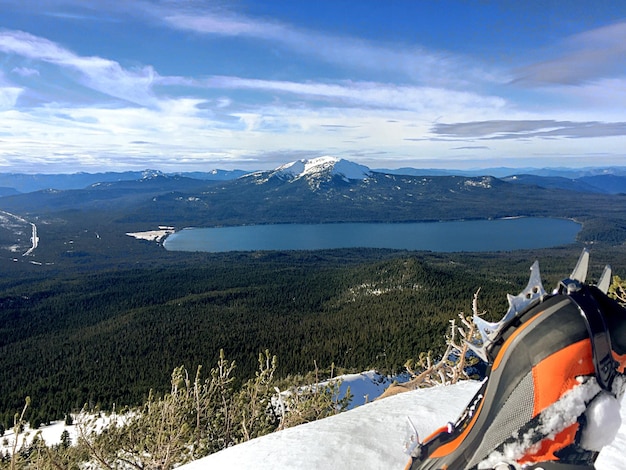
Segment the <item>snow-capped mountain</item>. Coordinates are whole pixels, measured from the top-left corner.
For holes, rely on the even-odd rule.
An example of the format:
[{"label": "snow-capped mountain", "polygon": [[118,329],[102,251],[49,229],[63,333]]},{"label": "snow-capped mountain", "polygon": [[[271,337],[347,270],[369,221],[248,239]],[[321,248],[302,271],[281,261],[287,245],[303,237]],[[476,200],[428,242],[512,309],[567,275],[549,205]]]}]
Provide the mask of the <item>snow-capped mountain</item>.
[{"label": "snow-capped mountain", "polygon": [[328,182],[335,178],[339,178],[345,182],[366,180],[372,173],[368,167],[346,160],[330,156],[317,157],[319,158],[297,160],[280,166],[273,170],[254,173],[248,176],[255,177],[260,184],[268,181],[273,178],[278,178],[282,180],[293,181],[305,179],[313,187],[319,187],[320,182]]},{"label": "snow-capped mountain", "polygon": [[276,174],[280,174],[294,178],[294,179],[306,177],[318,177],[324,175],[337,175],[347,180],[362,180],[370,175],[370,171],[368,167],[356,163],[330,156],[324,156],[319,158],[309,159],[303,159],[288,163],[279,167],[275,171]]},{"label": "snow-capped mountain", "polygon": [[141,178],[142,180],[153,179],[159,177],[163,177],[164,173],[158,170],[148,169],[145,170],[141,172]]}]

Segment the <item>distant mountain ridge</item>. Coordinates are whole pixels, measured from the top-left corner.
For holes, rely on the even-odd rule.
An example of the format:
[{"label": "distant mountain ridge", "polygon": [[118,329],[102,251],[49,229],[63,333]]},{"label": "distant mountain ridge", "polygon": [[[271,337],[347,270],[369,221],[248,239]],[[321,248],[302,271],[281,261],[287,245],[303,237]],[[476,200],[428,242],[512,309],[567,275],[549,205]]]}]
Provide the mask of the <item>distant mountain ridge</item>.
[{"label": "distant mountain ridge", "polygon": [[505,181],[516,184],[521,184],[540,187],[561,189],[578,192],[607,193],[595,185],[588,184],[581,179],[573,179],[560,176],[540,176],[528,174],[520,174],[501,178]]},{"label": "distant mountain ridge", "polygon": [[[404,168],[394,169],[371,169],[366,166],[330,155],[316,158],[291,161],[272,170],[253,171],[216,169],[207,171],[179,172],[166,173],[158,170],[88,173],[83,172],[67,174],[40,174],[0,173],[0,197],[20,193],[27,193],[44,189],[68,190],[73,189],[83,189],[97,183],[128,181],[134,181],[157,175],[168,177],[176,176],[205,181],[228,181],[249,175],[281,178],[291,180],[302,178],[320,178],[339,177],[345,180],[361,180],[375,173],[382,173],[401,176],[491,176],[504,179],[512,183],[530,184],[548,188],[555,188],[586,192],[598,192],[614,194],[626,193],[626,167],[591,167],[578,169],[566,168],[514,168],[504,167],[464,170]],[[330,168],[331,172],[326,175],[324,170]]]},{"label": "distant mountain ridge", "polygon": [[[7,195],[9,188],[19,193],[27,193],[45,189],[67,190],[78,189],[83,189],[94,184],[127,181],[134,181],[156,176],[181,176],[194,179],[213,181],[223,181],[240,177],[248,172],[241,170],[214,170],[207,172],[190,172],[164,173],[158,170],[147,169],[140,171],[108,172],[98,173],[41,174],[0,173],[0,185]],[[0,193],[0,197],[5,194]]]},{"label": "distant mountain ridge", "polygon": [[542,177],[560,177],[570,179],[576,179],[586,177],[607,175],[626,176],[626,167],[614,166],[612,167],[595,167],[573,168],[565,168],[561,167],[547,168],[525,167],[521,168],[501,167],[489,167],[485,168],[461,170],[453,169],[439,169],[433,168],[423,169],[419,169],[407,167],[396,169],[376,169],[372,171],[401,175],[424,176],[483,176],[487,175],[499,178],[504,178],[516,175],[530,175]]},{"label": "distant mountain ridge", "polygon": [[503,180],[514,184],[522,184],[554,189],[563,189],[578,192],[612,194],[626,194],[626,175],[608,174],[601,174],[576,178],[568,178],[560,176],[541,176],[526,174],[520,174],[502,178]]}]

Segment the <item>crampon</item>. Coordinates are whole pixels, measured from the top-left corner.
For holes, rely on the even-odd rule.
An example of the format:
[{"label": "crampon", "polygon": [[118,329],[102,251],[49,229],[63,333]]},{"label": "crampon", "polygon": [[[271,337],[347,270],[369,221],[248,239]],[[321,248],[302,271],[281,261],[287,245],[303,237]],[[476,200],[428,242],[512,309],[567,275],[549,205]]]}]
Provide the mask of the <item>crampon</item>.
[{"label": "crampon", "polygon": [[486,378],[479,390],[456,422],[448,424],[421,441],[415,432],[412,444],[407,450],[411,457],[406,470],[509,470],[514,469],[573,470],[594,469],[594,463],[602,447],[614,439],[617,428],[603,429],[598,416],[619,415],[621,398],[626,387],[626,310],[606,295],[612,278],[610,267],[606,267],[595,286],[586,283],[589,252],[584,250],[570,276],[562,281],[551,294],[543,289],[537,261],[532,265],[530,279],[526,288],[517,296],[508,295],[509,309],[500,322],[490,323],[475,315],[474,319],[482,338],[482,346],[469,345],[488,365]]}]

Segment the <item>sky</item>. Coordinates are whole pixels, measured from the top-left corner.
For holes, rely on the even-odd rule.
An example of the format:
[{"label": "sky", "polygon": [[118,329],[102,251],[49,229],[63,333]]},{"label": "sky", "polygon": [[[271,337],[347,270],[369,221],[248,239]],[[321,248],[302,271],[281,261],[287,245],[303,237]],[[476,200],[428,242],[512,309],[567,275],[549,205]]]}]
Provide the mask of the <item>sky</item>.
[{"label": "sky", "polygon": [[270,169],[295,160],[329,155],[376,168],[576,167],[626,165],[626,2],[607,0],[529,0],[521,1],[419,0],[45,0],[0,0],[0,172],[55,173],[156,169],[164,171],[256,170]]}]

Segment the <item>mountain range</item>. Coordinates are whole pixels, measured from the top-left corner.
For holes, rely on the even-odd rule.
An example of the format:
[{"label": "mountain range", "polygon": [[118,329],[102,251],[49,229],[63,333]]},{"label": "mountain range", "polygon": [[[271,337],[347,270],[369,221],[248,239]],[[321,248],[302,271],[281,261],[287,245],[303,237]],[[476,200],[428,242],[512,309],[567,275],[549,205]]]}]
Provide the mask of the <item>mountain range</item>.
[{"label": "mountain range", "polygon": [[[533,216],[575,219],[583,223],[579,241],[619,243],[626,241],[626,176],[621,169],[588,170],[576,178],[557,176],[517,175],[501,178],[492,176],[430,175],[399,174],[371,169],[356,163],[332,157],[320,158],[294,161],[270,170],[247,173],[219,171],[196,174],[167,174],[151,170],[133,173],[116,173],[64,175],[32,175],[11,181],[35,184],[57,184],[57,188],[18,193],[16,186],[25,189],[28,185],[14,185],[9,194],[0,198],[0,212],[8,213],[19,229],[0,222],[0,248],[17,251],[30,246],[30,224],[37,223],[41,237],[47,237],[37,250],[53,249],[59,253],[70,240],[75,251],[80,245],[85,253],[118,247],[125,254],[129,249],[124,233],[150,231],[162,225],[175,228],[256,224],[366,222],[412,222]],[[88,180],[93,182],[82,188],[69,189]],[[115,238],[104,244],[102,237]]]},{"label": "mountain range", "polygon": [[[576,169],[566,168],[514,168],[504,167],[464,170],[402,168],[394,169],[373,169],[342,159],[327,156],[313,159],[292,161],[277,168],[272,172],[304,176],[327,169],[337,173],[342,173],[349,179],[360,179],[359,175],[367,175],[373,172],[405,176],[465,176],[469,177],[490,176],[501,178],[514,183],[531,184],[549,188],[567,189],[584,192],[616,193],[626,193],[626,167],[589,167]],[[75,189],[83,189],[97,183],[135,181],[156,176],[173,177],[177,176],[204,181],[227,181],[251,174],[266,173],[257,171],[231,170],[216,169],[208,171],[165,173],[155,170],[90,173],[81,172],[70,174],[38,174],[0,173],[0,197],[10,195],[48,189],[66,190]]]},{"label": "mountain range", "polygon": [[[141,180],[158,176],[167,176],[158,170],[148,170],[139,171],[87,173],[83,172],[68,174],[33,174],[11,173],[0,173],[0,197],[12,194],[33,192],[38,190],[51,189],[61,190],[82,189],[98,183],[104,183]],[[213,170],[208,172],[196,172],[174,173],[166,175],[171,177],[180,176],[198,180],[221,181],[240,177],[248,172],[240,170]]]}]

